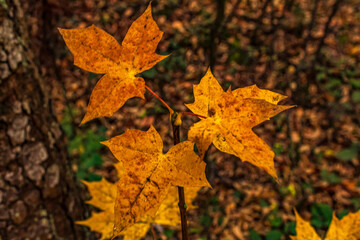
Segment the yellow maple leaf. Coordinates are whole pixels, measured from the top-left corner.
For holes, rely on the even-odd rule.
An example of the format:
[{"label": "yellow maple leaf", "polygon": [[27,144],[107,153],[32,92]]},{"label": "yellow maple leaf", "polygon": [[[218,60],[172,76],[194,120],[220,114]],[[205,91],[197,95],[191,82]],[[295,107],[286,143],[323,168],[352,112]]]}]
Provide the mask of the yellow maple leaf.
[{"label": "yellow maple leaf", "polygon": [[[336,216],[334,212],[333,214],[332,221],[329,227],[328,231],[326,235],[325,240],[360,240],[360,211],[354,213],[350,213],[343,217],[340,221]],[[295,210],[296,218],[296,230],[297,236],[290,236],[292,240],[321,240],[321,238],[316,234],[315,230],[311,227],[310,223],[302,219]]]},{"label": "yellow maple leaf", "polygon": [[202,157],[211,143],[221,151],[237,156],[243,161],[247,161],[264,170],[274,177],[277,177],[274,166],[273,159],[275,155],[267,144],[256,135],[252,130],[252,128],[280,112],[294,106],[288,106],[276,105],[279,101],[285,98],[283,95],[266,90],[259,89],[255,85],[248,87],[237,89],[233,91],[229,90],[225,93],[209,69],[198,85],[194,85],[194,91],[195,103],[185,105],[194,113],[206,117],[193,125],[190,129],[188,134],[188,138],[196,143]]},{"label": "yellow maple leaf", "polygon": [[156,63],[167,57],[155,53],[158,44],[162,37],[163,33],[158,27],[151,14],[151,3],[145,12],[136,20],[132,24],[123,40],[121,45],[109,34],[93,25],[84,29],[59,29],[60,32],[67,46],[74,56],[74,64],[88,71],[98,73],[105,74],[96,85],[91,95],[87,111],[85,116],[81,123],[82,124],[95,118],[103,116],[112,116],[129,98],[136,97],[144,98],[145,84],[144,79],[136,76],[138,74],[153,67]]},{"label": "yellow maple leaf", "polygon": [[296,230],[297,236],[290,236],[292,240],[321,240],[321,239],[317,234],[315,230],[311,227],[310,223],[302,219],[299,214],[295,210],[296,220]]},{"label": "yellow maple leaf", "polygon": [[[155,216],[156,217],[147,216],[143,217],[140,221],[122,231],[119,235],[124,236],[124,240],[137,240],[142,238],[146,234],[150,227],[151,222],[152,223],[171,226],[178,226],[181,222],[179,209],[178,204],[178,191],[177,187],[171,187],[166,197],[160,206]],[[195,188],[187,187],[184,188],[185,194],[185,202],[190,203],[187,209],[195,208],[191,203],[195,198],[200,187]]]},{"label": "yellow maple leaf", "polygon": [[77,221],[76,223],[90,227],[91,230],[102,233],[101,240],[111,238],[113,234],[114,218],[114,203],[116,195],[116,185],[109,182],[103,178],[101,181],[96,182],[92,182],[82,181],[87,186],[90,193],[92,197],[87,203],[92,205],[104,211],[97,213],[93,212],[91,218],[81,221]]},{"label": "yellow maple leaf", "polygon": [[117,159],[123,163],[124,169],[124,174],[117,183],[117,195],[115,205],[115,217],[114,236],[116,236],[125,228],[140,220],[146,214],[154,216],[161,203],[165,197],[171,185],[186,187],[206,186],[210,186],[205,175],[205,168],[206,164],[193,152],[194,143],[190,141],[184,141],[174,146],[165,154],[163,154],[163,144],[160,136],[155,129],[151,126],[148,131],[132,130],[128,130],[123,134],[110,139],[110,140],[103,142],[111,151]]},{"label": "yellow maple leaf", "polygon": [[[91,218],[81,221],[77,221],[76,223],[90,227],[90,230],[102,233],[101,240],[110,238],[113,236],[114,216],[114,208],[116,196],[116,185],[109,182],[103,179],[98,182],[89,182],[83,181],[87,186],[92,198],[88,203],[104,211],[97,213],[93,212]],[[180,217],[178,205],[178,195],[176,187],[171,187],[166,197],[160,206],[155,216],[156,217],[145,216],[138,222],[118,234],[124,236],[124,240],[138,240],[144,237],[148,231],[151,223],[161,224],[162,225],[177,226],[180,222]],[[185,196],[190,208],[194,207],[191,203],[195,198],[199,189],[200,188],[185,188]],[[121,170],[122,166],[117,164],[116,168]]]}]

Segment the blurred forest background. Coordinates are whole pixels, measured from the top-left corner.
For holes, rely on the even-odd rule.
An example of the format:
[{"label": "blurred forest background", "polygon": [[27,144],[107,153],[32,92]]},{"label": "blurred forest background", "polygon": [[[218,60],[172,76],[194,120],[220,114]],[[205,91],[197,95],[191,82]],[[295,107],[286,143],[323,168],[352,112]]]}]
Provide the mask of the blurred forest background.
[{"label": "blurred forest background", "polygon": [[[281,104],[294,104],[298,107],[277,116],[253,130],[269,144],[276,153],[275,164],[280,181],[276,183],[272,177],[260,169],[211,147],[206,157],[208,178],[214,189],[201,189],[195,202],[199,207],[189,213],[191,239],[232,239],[271,240],[286,239],[295,234],[294,208],[324,236],[334,211],[339,218],[360,208],[360,2],[356,0],[170,0],[152,0],[152,9],[155,20],[164,34],[158,48],[160,54],[173,54],[142,75],[149,86],[178,111],[188,111],[183,104],[193,102],[192,85],[198,83],[209,66],[224,89],[244,87],[253,84],[289,96]],[[74,221],[90,217],[91,207],[82,202],[90,197],[80,180],[97,181],[102,177],[115,182],[114,156],[98,142],[122,133],[126,128],[147,129],[152,123],[162,136],[166,151],[172,144],[168,112],[150,93],[146,93],[146,100],[132,99],[111,118],[100,118],[80,127],[92,89],[101,76],[84,71],[73,65],[73,58],[56,28],[83,28],[93,24],[103,29],[121,42],[129,26],[147,7],[148,1],[128,0],[42,0],[0,0],[0,239],[95,239],[97,235],[88,231],[86,227],[74,225]],[[153,226],[160,239],[180,239],[179,227]],[[197,119],[191,116],[183,116],[182,138],[186,140],[187,130]],[[147,239],[152,239],[152,234],[148,233]]]}]

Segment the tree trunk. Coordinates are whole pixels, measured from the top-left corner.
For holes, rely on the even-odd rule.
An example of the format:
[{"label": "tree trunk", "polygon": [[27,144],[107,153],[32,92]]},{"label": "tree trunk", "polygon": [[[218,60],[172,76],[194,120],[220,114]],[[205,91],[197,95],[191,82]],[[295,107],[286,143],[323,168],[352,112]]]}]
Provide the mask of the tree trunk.
[{"label": "tree trunk", "polygon": [[15,239],[89,239],[85,232],[83,227],[75,225],[74,221],[84,219],[85,211],[85,206],[81,197],[81,191],[76,183],[67,152],[64,136],[54,115],[51,111],[49,100],[49,93],[46,81],[41,74],[28,40],[27,27],[21,5],[17,0],[10,1],[0,1],[0,239],[10,240]]}]

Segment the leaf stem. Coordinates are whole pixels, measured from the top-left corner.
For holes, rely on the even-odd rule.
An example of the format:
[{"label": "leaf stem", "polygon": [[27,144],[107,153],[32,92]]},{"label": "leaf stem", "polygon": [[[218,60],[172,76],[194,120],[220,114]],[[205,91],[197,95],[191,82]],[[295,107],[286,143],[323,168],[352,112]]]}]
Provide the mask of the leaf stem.
[{"label": "leaf stem", "polygon": [[150,92],[163,103],[168,110],[169,110],[170,114],[172,114],[174,112],[166,102],[161,98],[153,91],[146,85],[145,84],[145,88]]},{"label": "leaf stem", "polygon": [[[181,220],[182,236],[182,240],[188,240],[188,231],[187,224],[186,207],[184,191],[184,188],[182,187],[178,187],[179,202],[178,204],[180,211]],[[174,145],[180,143],[180,125],[175,125],[175,120],[171,120],[172,124],[173,132]]]},{"label": "leaf stem", "polygon": [[157,236],[153,225],[151,223],[151,231],[153,236],[153,240],[157,240]]},{"label": "leaf stem", "polygon": [[188,115],[197,116],[197,117],[206,119],[207,117],[200,115],[190,112],[183,112],[182,115]]}]

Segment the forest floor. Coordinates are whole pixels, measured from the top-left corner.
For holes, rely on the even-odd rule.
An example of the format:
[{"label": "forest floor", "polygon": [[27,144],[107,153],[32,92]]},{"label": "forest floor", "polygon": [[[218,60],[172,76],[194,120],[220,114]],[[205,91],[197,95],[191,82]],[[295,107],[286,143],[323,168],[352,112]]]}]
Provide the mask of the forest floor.
[{"label": "forest floor", "polygon": [[[295,234],[295,209],[316,228],[319,234],[323,237],[331,220],[333,210],[340,217],[360,209],[360,22],[360,5],[358,1],[313,1],[309,0],[289,1],[255,1],[227,0],[222,18],[215,1],[205,0],[200,1],[154,0],[152,6],[154,19],[164,33],[157,52],[161,54],[172,54],[153,68],[141,74],[149,86],[177,111],[188,111],[184,104],[193,102],[192,85],[198,83],[212,62],[212,72],[225,90],[230,86],[234,89],[255,84],[261,88],[268,89],[289,96],[279,104],[289,104],[297,106],[254,128],[255,132],[272,147],[276,155],[274,160],[279,179],[278,183],[264,171],[231,155],[223,153],[211,146],[206,157],[208,179],[214,189],[203,188],[194,202],[200,207],[189,212],[191,239],[265,239],[269,240],[286,239]],[[56,1],[48,1],[48,12],[42,15],[37,14],[37,4],[25,6],[29,14],[29,29],[42,62],[51,87],[54,110],[68,138],[68,146],[78,178],[93,181],[104,177],[115,182],[114,158],[108,149],[102,146],[99,141],[121,134],[128,128],[146,130],[153,124],[164,140],[165,152],[172,144],[171,129],[168,112],[148,91],[145,95],[146,100],[130,99],[112,118],[100,118],[82,126],[78,126],[85,113],[91,92],[100,76],[81,69],[73,65],[73,57],[62,40],[57,28],[83,28],[93,24],[105,30],[121,42],[131,24],[147,8],[147,2],[130,0],[123,1],[85,0],[81,1],[70,1],[65,5]],[[153,226],[160,239],[179,239],[179,227]],[[199,119],[192,116],[183,116],[182,136],[185,140],[190,126]],[[47,42],[36,42],[36,37],[43,34],[49,37]],[[152,234],[148,233],[148,239],[152,239]]]}]

